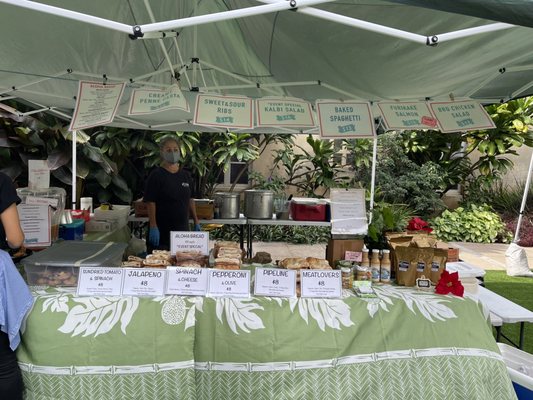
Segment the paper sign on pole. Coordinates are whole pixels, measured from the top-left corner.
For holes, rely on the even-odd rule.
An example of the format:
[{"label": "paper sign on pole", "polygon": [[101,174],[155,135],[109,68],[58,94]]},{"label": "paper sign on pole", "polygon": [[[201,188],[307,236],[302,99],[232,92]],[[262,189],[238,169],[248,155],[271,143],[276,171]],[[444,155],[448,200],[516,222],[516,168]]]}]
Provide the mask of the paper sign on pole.
[{"label": "paper sign on pole", "polygon": [[77,291],[77,296],[120,296],[121,294],[124,268],[79,267],[79,273]]},{"label": "paper sign on pole", "polygon": [[440,129],[444,133],[464,131],[491,129],[495,128],[495,124],[490,117],[481,104],[475,101],[466,100],[464,101],[440,102],[429,102],[432,111],[439,123]]},{"label": "paper sign on pole", "polygon": [[70,131],[82,129],[100,125],[104,125],[113,121],[115,115],[124,89],[124,83],[114,84],[105,84],[97,82],[81,81],[80,80],[75,110],[69,129]]},{"label": "paper sign on pole", "polygon": [[47,160],[28,160],[28,187],[31,189],[44,189],[49,188],[50,180],[50,170],[48,166]]},{"label": "paper sign on pole", "polygon": [[208,291],[208,295],[214,297],[234,297],[245,298],[250,297],[250,271],[246,270],[233,270],[213,269],[209,269]]},{"label": "paper sign on pole", "polygon": [[208,270],[205,268],[194,268],[172,267],[167,267],[167,284],[165,293],[171,295],[205,296],[207,291],[208,279]]},{"label": "paper sign on pole", "polygon": [[394,129],[403,130],[407,129],[411,130],[426,129],[438,129],[438,124],[430,110],[429,106],[424,102],[379,102],[377,105],[383,118],[383,121],[387,129]]},{"label": "paper sign on pole", "polygon": [[196,251],[201,252],[204,256],[209,254],[209,232],[183,231],[170,231],[170,251],[175,254],[178,251]]},{"label": "paper sign on pole", "polygon": [[330,194],[331,216],[331,230],[332,234],[347,235],[345,234],[354,235],[366,234],[368,229],[367,222],[365,196],[365,191],[362,189],[332,189]]},{"label": "paper sign on pole", "polygon": [[256,112],[257,116],[256,127],[277,127],[292,126],[313,128],[315,125],[313,116],[312,107],[310,103],[301,99],[293,98],[271,97],[261,98],[256,100]]},{"label": "paper sign on pole", "polygon": [[197,94],[194,118],[194,124],[198,125],[211,126],[230,128],[253,128],[253,103],[252,99],[242,96],[227,96],[217,95]]},{"label": "paper sign on pole", "polygon": [[301,297],[331,298],[334,297],[342,297],[342,291],[341,270],[306,270],[302,269],[300,272],[301,276]]},{"label": "paper sign on pole", "polygon": [[134,89],[131,97],[128,115],[138,115],[155,113],[171,109],[180,109],[189,112],[189,107],[185,98],[178,85],[170,85],[166,90],[150,89]]},{"label": "paper sign on pole", "polygon": [[24,240],[24,246],[28,248],[51,246],[51,210],[49,205],[38,205],[20,204],[17,206],[20,222],[20,224],[25,237]]},{"label": "paper sign on pole", "polygon": [[320,136],[324,138],[371,138],[375,136],[374,119],[371,112],[370,104],[365,102],[329,100],[316,100],[316,107],[318,118]]}]

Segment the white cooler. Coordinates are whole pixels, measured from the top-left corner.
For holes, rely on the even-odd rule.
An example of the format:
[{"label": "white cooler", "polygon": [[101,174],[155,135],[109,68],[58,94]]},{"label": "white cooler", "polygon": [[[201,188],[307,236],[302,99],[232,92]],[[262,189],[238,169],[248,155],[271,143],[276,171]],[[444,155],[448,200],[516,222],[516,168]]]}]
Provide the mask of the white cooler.
[{"label": "white cooler", "polygon": [[533,399],[533,355],[503,343],[498,343],[501,352],[508,369],[515,391],[519,400],[529,400]]}]

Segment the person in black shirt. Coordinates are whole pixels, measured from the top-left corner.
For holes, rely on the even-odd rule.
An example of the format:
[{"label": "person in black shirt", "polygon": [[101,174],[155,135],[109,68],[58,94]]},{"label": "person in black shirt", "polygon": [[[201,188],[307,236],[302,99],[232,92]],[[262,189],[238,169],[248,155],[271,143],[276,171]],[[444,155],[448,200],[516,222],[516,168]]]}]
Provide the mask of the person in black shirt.
[{"label": "person in black shirt", "polygon": [[170,246],[170,231],[189,231],[189,215],[194,221],[196,230],[201,230],[196,213],[192,190],[193,184],[190,174],[179,165],[180,157],[179,144],[176,137],[165,137],[160,142],[160,153],[163,160],[161,166],[152,171],[147,180],[143,200],[147,204],[149,223],[148,252],[154,249],[163,249],[168,250]]}]

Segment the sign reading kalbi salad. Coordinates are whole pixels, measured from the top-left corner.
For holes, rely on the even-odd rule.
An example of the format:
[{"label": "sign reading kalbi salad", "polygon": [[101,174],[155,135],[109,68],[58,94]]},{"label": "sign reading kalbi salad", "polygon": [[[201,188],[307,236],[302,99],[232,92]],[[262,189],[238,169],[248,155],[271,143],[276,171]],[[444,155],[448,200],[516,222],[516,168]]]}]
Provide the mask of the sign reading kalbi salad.
[{"label": "sign reading kalbi salad", "polygon": [[267,97],[255,100],[256,104],[256,112],[257,116],[256,127],[263,127],[290,126],[297,127],[304,127],[313,128],[315,125],[313,116],[312,107],[310,103],[301,99],[294,98],[272,97]]}]

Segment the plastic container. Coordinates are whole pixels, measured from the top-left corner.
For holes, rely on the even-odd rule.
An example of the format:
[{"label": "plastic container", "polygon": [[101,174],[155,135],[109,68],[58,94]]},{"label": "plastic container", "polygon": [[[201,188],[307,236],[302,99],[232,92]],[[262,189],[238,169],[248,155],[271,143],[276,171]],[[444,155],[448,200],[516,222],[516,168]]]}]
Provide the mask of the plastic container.
[{"label": "plastic container", "polygon": [[515,390],[518,400],[529,400],[533,399],[533,355],[505,344],[501,343],[497,343],[505,362]]},{"label": "plastic container", "polygon": [[129,205],[112,205],[112,209],[104,209],[101,207],[97,207],[94,211],[94,215],[93,219],[99,221],[109,221],[117,223],[117,230],[127,225],[128,221],[128,217],[131,210]]},{"label": "plastic container", "polygon": [[21,199],[21,204],[47,204],[52,207],[51,224],[51,241],[54,242],[59,238],[59,225],[62,214],[65,208],[66,196],[66,191],[62,188],[56,187],[52,187],[44,189],[31,189],[26,187],[17,189],[17,194]]},{"label": "plastic container", "polygon": [[326,221],[326,202],[322,200],[316,199],[312,199],[301,198],[297,199],[293,199],[290,206],[291,208],[291,216],[293,220],[308,221]]},{"label": "plastic container", "polygon": [[21,260],[21,263],[24,267],[27,279],[28,285],[49,286],[76,286],[78,280],[79,266],[98,267],[120,267],[124,251],[127,246],[127,243],[101,242],[67,241],[60,241],[49,248],[33,254]]}]

